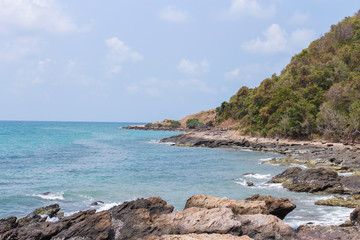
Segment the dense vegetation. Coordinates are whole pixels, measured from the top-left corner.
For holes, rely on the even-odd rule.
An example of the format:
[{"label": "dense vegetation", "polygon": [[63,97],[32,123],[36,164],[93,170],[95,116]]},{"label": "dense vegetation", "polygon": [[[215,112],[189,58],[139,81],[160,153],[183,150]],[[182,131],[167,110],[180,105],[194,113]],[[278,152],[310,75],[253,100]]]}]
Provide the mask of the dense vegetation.
[{"label": "dense vegetation", "polygon": [[270,136],[278,135],[295,138],[311,138],[315,136],[320,136],[333,139],[357,139],[360,135],[360,11],[352,17],[347,17],[336,25],[331,26],[331,30],[319,39],[311,43],[309,47],[293,57],[289,63],[279,76],[275,74],[261,82],[260,86],[253,89],[243,87],[227,102],[223,102],[221,106],[217,108],[217,125],[229,118],[239,121],[239,128],[245,133],[250,133],[255,135]]}]

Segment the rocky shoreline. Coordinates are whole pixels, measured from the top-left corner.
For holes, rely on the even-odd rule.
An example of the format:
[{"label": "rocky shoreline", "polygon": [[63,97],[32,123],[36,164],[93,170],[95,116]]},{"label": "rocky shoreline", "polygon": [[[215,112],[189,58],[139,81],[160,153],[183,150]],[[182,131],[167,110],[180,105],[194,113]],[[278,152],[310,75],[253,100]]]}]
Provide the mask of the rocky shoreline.
[{"label": "rocky shoreline", "polygon": [[211,129],[213,130],[195,131],[188,131],[184,133],[160,140],[163,142],[170,142],[177,146],[200,147],[205,147],[214,148],[218,147],[242,149],[248,149],[256,151],[273,152],[282,154],[284,158],[274,159],[270,161],[270,163],[289,166],[293,164],[302,165],[311,168],[323,166],[331,168],[339,172],[348,172],[353,171],[355,172],[360,170],[360,144],[344,143],[331,143],[324,141],[300,141],[284,139],[280,139],[277,143],[275,139],[246,136],[240,135],[237,131],[231,130]]},{"label": "rocky shoreline", "polygon": [[41,240],[50,239],[57,240],[70,239],[74,240],[85,239],[110,240],[143,239],[153,240],[158,239],[170,240],[211,239],[223,239],[244,240],[253,239],[257,240],[276,239],[336,239],[358,239],[360,235],[360,208],[353,211],[350,216],[350,220],[340,226],[300,226],[296,231],[281,220],[297,206],[289,199],[257,195],[244,200],[233,200],[203,195],[195,195],[187,200],[184,210],[173,212],[174,208],[159,197],[153,197],[146,199],[139,199],[121,204],[108,210],[97,212],[93,210],[82,211],[66,217],[58,213],[60,209],[57,204],[37,209],[23,218],[10,217],[0,220],[0,239],[32,239]]}]

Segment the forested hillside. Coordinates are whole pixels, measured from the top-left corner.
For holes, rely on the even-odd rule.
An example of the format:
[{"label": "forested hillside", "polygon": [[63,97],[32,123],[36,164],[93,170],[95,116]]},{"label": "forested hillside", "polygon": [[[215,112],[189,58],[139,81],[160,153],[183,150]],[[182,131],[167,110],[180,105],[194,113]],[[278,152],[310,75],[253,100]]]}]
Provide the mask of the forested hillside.
[{"label": "forested hillside", "polygon": [[245,133],[266,136],[280,135],[286,137],[300,138],[323,137],[333,139],[357,139],[360,135],[360,11],[352,17],[347,17],[336,25],[331,26],[331,30],[319,39],[312,42],[308,48],[295,55],[279,76],[275,74],[261,82],[260,86],[253,89],[243,87],[227,102],[223,102],[221,106],[217,108],[217,125],[229,118],[239,121],[239,129]]}]

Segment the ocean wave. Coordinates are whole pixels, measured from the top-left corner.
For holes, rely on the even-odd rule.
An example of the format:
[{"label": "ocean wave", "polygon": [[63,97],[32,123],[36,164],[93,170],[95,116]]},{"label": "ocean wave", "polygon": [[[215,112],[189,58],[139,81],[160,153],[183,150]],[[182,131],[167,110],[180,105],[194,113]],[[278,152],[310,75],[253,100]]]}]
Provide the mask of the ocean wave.
[{"label": "ocean wave", "polygon": [[159,140],[151,140],[146,143],[157,144],[172,145],[176,144],[173,142],[162,142]]},{"label": "ocean wave", "polygon": [[267,179],[271,177],[271,174],[265,174],[251,173],[247,173],[242,175],[247,178],[260,179]]},{"label": "ocean wave", "polygon": [[44,192],[46,193],[38,194],[33,194],[30,196],[37,197],[47,200],[65,200],[65,198],[63,196],[64,192],[53,193],[51,192]]},{"label": "ocean wave", "polygon": [[98,212],[111,209],[113,207],[122,204],[118,202],[113,202],[111,203],[107,203],[99,205],[100,206],[96,211]]},{"label": "ocean wave", "polygon": [[247,184],[247,181],[243,180],[239,180],[241,181],[236,181],[235,183],[245,187],[249,186]]}]

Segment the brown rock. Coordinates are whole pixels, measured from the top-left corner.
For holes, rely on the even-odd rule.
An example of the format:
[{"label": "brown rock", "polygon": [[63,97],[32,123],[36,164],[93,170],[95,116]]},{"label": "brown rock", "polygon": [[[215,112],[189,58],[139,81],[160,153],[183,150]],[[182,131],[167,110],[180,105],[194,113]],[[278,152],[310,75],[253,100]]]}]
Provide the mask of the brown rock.
[{"label": "brown rock", "polygon": [[144,238],[144,240],[251,240],[253,239],[247,236],[237,236],[226,234],[188,234],[186,235],[171,235],[153,236],[149,236]]},{"label": "brown rock", "polygon": [[290,199],[286,198],[276,198],[269,195],[264,196],[260,196],[261,195],[257,194],[245,200],[252,201],[263,201],[265,202],[270,214],[274,215],[280,218],[280,219],[284,219],[286,215],[296,208],[296,204],[293,203]]},{"label": "brown rock", "polygon": [[213,208],[230,208],[234,214],[268,214],[269,212],[264,201],[256,201],[234,200],[221,198],[205,195],[195,195],[190,198],[186,201],[185,209],[193,207],[204,208],[210,209]]},{"label": "brown rock", "polygon": [[358,207],[352,211],[350,215],[350,219],[353,225],[360,225],[360,207]]},{"label": "brown rock", "polygon": [[95,213],[95,210],[90,210],[77,213],[71,216],[63,218],[57,222],[52,223],[48,222],[31,222],[12,229],[0,235],[0,239],[5,239],[20,240],[27,239],[46,240],[51,239],[55,240],[72,239],[98,239],[96,240],[108,239],[110,235],[111,223],[111,217],[108,211],[106,211]]},{"label": "brown rock", "polygon": [[297,237],[300,240],[351,240],[360,239],[360,234],[359,229],[353,226],[349,227],[333,226],[322,226],[316,225],[314,226],[300,226],[298,230]]}]

